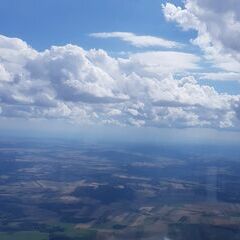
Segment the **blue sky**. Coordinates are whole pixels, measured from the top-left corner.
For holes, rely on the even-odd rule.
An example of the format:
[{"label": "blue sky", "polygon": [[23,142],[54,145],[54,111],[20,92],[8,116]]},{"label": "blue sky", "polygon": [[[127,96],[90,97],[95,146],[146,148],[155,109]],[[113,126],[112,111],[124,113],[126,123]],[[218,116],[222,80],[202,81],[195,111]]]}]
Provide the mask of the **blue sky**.
[{"label": "blue sky", "polygon": [[195,128],[206,129],[214,129],[218,131],[239,131],[240,105],[240,48],[239,43],[240,31],[238,27],[240,23],[239,8],[235,0],[228,2],[221,0],[217,4],[209,0],[164,1],[160,0],[47,0],[1,0],[0,11],[0,119],[2,126],[16,128],[20,119],[23,125],[34,125],[34,121],[54,122],[59,121],[80,128],[85,125],[98,127],[109,126],[168,129],[191,129]]},{"label": "blue sky", "polygon": [[[47,48],[52,45],[61,45],[69,43],[77,44],[87,48],[103,48],[110,51],[116,51],[128,49],[128,46],[122,44],[118,41],[107,42],[89,38],[88,34],[94,32],[110,32],[114,31],[133,32],[145,35],[154,35],[176,40],[176,38],[181,42],[185,42],[191,37],[192,33],[187,32],[183,32],[173,24],[166,23],[160,5],[166,1],[152,0],[103,0],[99,1],[95,0],[53,0],[49,1],[45,0],[38,0],[34,1],[30,0],[2,0],[0,8],[0,24],[1,34],[11,37],[18,37],[26,41],[35,48],[42,50]],[[175,1],[174,2],[179,3],[182,1]]]},{"label": "blue sky", "polygon": [[[70,43],[79,45],[86,49],[97,48],[101,48],[113,55],[123,51],[138,51],[134,47],[115,39],[111,39],[111,41],[107,41],[103,39],[96,39],[89,37],[89,33],[98,32],[112,32],[116,31],[127,32],[133,32],[140,35],[150,35],[157,36],[176,41],[186,44],[185,51],[201,54],[201,50],[195,46],[189,44],[189,40],[196,37],[196,33],[194,30],[182,31],[175,23],[167,22],[161,9],[161,4],[165,4],[167,1],[157,0],[118,0],[114,1],[110,0],[104,0],[100,1],[94,0],[60,0],[62,1],[54,0],[49,1],[45,0],[40,1],[24,0],[20,1],[16,0],[2,0],[0,8],[0,26],[1,34],[11,37],[17,37],[22,39],[35,48],[41,51],[53,45],[64,45]],[[240,91],[240,85],[233,82],[228,83],[224,82],[217,83],[211,80],[208,84],[215,87],[219,92],[228,92],[236,94]],[[169,1],[179,6],[185,5],[181,0]]]}]

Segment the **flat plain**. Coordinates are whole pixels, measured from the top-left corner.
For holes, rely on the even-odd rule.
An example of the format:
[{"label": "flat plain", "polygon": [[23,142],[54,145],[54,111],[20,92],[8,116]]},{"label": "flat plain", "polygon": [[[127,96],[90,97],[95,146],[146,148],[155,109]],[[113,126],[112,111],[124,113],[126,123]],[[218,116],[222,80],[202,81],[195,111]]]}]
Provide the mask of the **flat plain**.
[{"label": "flat plain", "polygon": [[144,146],[136,145],[126,146],[87,144],[62,140],[49,141],[31,140],[1,141],[0,148],[0,240],[84,240],[107,239],[116,240],[129,239],[168,240],[213,240],[240,239],[240,154],[238,149],[223,149],[213,148],[210,152],[208,148],[165,146]]}]

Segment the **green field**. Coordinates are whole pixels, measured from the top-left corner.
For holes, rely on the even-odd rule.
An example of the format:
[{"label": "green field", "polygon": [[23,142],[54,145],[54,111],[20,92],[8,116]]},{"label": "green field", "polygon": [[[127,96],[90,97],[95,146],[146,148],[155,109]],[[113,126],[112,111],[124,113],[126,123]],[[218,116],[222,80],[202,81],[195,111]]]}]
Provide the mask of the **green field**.
[{"label": "green field", "polygon": [[6,232],[0,232],[0,240],[40,240],[59,239],[57,238],[64,239],[62,238],[81,240],[90,240],[95,238],[97,231],[95,230],[89,229],[74,229],[74,225],[70,224],[62,224],[61,222],[58,226],[63,228],[65,230],[62,232],[58,232],[58,231],[50,233],[45,232],[45,233],[37,231],[26,231]]},{"label": "green field", "polygon": [[0,232],[0,239],[3,240],[48,240],[49,238],[49,234],[45,233],[36,232],[32,231],[33,232],[22,232],[12,233]]}]

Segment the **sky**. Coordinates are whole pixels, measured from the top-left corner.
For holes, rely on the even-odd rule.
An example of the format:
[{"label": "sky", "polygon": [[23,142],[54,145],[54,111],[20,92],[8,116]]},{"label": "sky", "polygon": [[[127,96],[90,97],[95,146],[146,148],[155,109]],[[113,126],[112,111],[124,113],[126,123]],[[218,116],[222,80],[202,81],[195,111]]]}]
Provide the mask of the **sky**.
[{"label": "sky", "polygon": [[28,129],[42,131],[56,131],[72,132],[76,130],[88,135],[88,128],[90,136],[101,135],[103,130],[116,138],[124,131],[130,132],[139,139],[145,138],[147,131],[152,139],[156,133],[166,139],[167,133],[173,138],[172,131],[179,132],[179,140],[184,136],[189,140],[191,131],[195,138],[199,135],[212,141],[222,138],[239,140],[240,115],[240,7],[237,0],[222,1],[200,0],[173,1],[151,0],[41,0],[0,0],[0,132],[22,132]]}]

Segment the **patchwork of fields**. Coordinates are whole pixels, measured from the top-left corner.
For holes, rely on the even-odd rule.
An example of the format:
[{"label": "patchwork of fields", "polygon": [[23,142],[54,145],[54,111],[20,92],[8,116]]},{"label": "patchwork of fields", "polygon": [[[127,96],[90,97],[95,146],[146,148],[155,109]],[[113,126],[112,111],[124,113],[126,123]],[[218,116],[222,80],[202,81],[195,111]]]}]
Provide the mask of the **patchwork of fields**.
[{"label": "patchwork of fields", "polygon": [[40,142],[5,142],[0,143],[0,240],[92,240],[99,239],[110,240],[135,239],[164,240],[168,239],[175,240],[213,240],[240,239],[240,164],[238,152],[227,158],[225,153],[213,153],[207,156],[202,152],[191,153],[188,149],[183,150],[151,146],[148,150],[138,147],[120,146],[116,147],[99,145],[71,144],[59,141],[46,143]]}]

